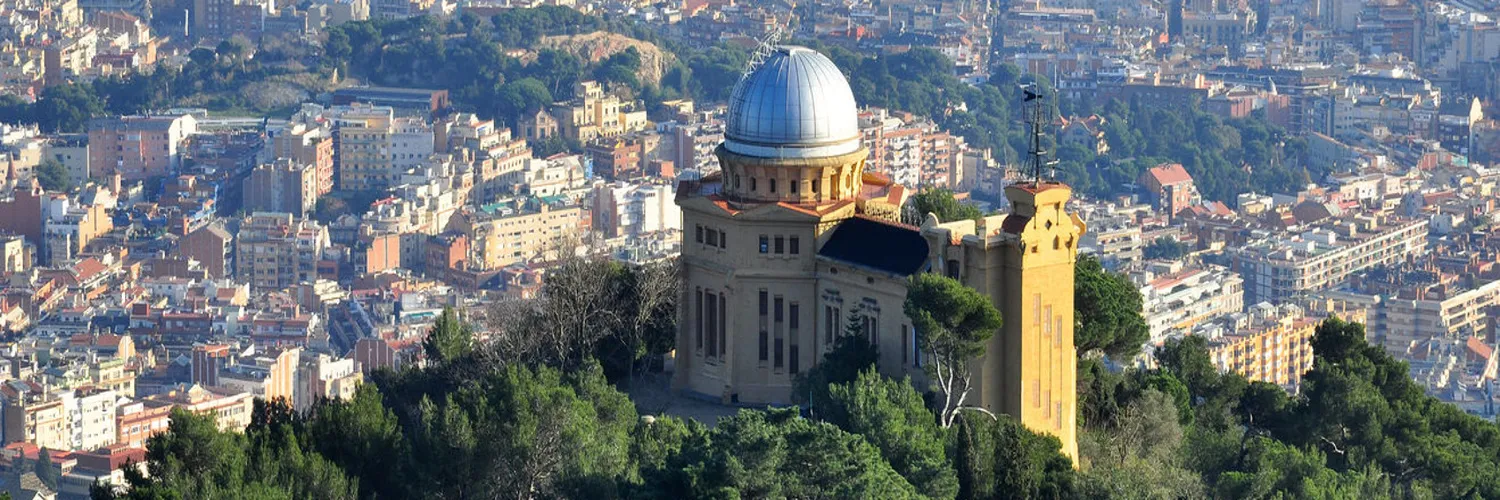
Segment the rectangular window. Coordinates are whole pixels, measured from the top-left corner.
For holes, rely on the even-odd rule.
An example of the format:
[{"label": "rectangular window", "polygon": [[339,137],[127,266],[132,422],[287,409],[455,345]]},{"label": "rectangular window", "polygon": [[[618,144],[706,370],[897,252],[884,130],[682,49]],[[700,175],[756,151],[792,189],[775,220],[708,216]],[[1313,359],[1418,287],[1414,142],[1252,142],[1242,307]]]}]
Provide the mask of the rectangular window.
[{"label": "rectangular window", "polygon": [[722,230],[718,230],[719,238],[719,244],[720,248],[727,248],[727,233]]},{"label": "rectangular window", "polygon": [[780,236],[776,236],[774,249],[776,254],[784,254],[784,237]]},{"label": "rectangular window", "polygon": [[1042,299],[1040,293],[1034,294],[1033,315],[1033,322],[1034,326],[1039,326],[1042,321],[1041,310],[1041,305]]},{"label": "rectangular window", "polygon": [[718,246],[718,232],[714,230],[708,231],[706,241],[708,246]]},{"label": "rectangular window", "polygon": [[759,362],[764,363],[767,361],[769,352],[768,341],[768,332],[762,329],[759,333]]},{"label": "rectangular window", "polygon": [[1053,317],[1052,312],[1052,308],[1051,304],[1044,307],[1044,314],[1042,317],[1044,335],[1050,336],[1053,332],[1052,327],[1053,325],[1051,319]]},{"label": "rectangular window", "polygon": [[819,192],[820,184],[820,179],[813,179],[811,186],[811,192],[815,194]]},{"label": "rectangular window", "polygon": [[700,353],[703,347],[704,339],[703,323],[704,319],[703,306],[703,292],[701,288],[695,289],[696,313],[696,346]]},{"label": "rectangular window", "polygon": [[718,323],[717,319],[716,298],[714,293],[705,291],[705,300],[708,305],[706,319],[707,347],[707,357],[715,357],[718,351],[716,343],[718,338],[716,330]]},{"label": "rectangular window", "polygon": [[790,355],[789,373],[794,375],[799,373],[800,368],[799,357],[799,347],[795,342],[795,337],[793,337],[793,342],[790,347],[789,357]]},{"label": "rectangular window", "polygon": [[836,330],[838,324],[838,313],[837,309],[831,306],[825,306],[825,343],[830,348],[832,347]]},{"label": "rectangular window", "polygon": [[912,344],[914,347],[914,361],[913,366],[919,368],[923,367],[923,353],[921,345],[921,332],[913,328],[912,333]]},{"label": "rectangular window", "polygon": [[1054,346],[1061,346],[1065,331],[1063,328],[1063,323],[1064,319],[1060,314],[1054,318],[1055,327],[1054,331],[1057,333],[1053,337]]},{"label": "rectangular window", "polygon": [[901,361],[904,366],[908,361],[908,356],[910,336],[910,327],[903,324],[901,328],[902,333],[901,350]]},{"label": "rectangular window", "polygon": [[780,296],[774,297],[774,340],[773,367],[779,369],[784,366],[784,312],[783,308],[784,304],[784,299]]},{"label": "rectangular window", "polygon": [[726,354],[727,346],[727,325],[726,302],[725,295],[721,293],[718,297],[718,317],[719,321],[718,332],[718,353],[721,359]]},{"label": "rectangular window", "polygon": [[769,182],[769,192],[772,193],[776,193],[777,191],[777,183],[775,179],[770,179]]},{"label": "rectangular window", "polygon": [[769,251],[769,240],[768,236],[764,235],[759,235],[759,253],[763,254],[767,254]]},{"label": "rectangular window", "polygon": [[1039,379],[1033,379],[1031,388],[1032,404],[1034,408],[1041,407],[1041,392]]},{"label": "rectangular window", "polygon": [[700,225],[695,225],[695,239],[696,243],[704,243],[704,228]]},{"label": "rectangular window", "polygon": [[799,354],[799,344],[800,308],[798,303],[793,302],[788,305],[788,329],[790,341],[789,354],[790,359],[789,368],[789,373],[796,374],[800,371]]},{"label": "rectangular window", "polygon": [[798,187],[801,181],[795,179],[790,182],[790,190],[791,194],[798,194]]},{"label": "rectangular window", "polygon": [[767,361],[769,357],[769,341],[768,334],[769,327],[768,320],[769,298],[768,290],[759,290],[758,297],[758,317],[759,339],[759,361],[763,363]]},{"label": "rectangular window", "polygon": [[800,238],[797,236],[791,236],[789,239],[789,250],[790,254],[796,255],[800,253]]}]

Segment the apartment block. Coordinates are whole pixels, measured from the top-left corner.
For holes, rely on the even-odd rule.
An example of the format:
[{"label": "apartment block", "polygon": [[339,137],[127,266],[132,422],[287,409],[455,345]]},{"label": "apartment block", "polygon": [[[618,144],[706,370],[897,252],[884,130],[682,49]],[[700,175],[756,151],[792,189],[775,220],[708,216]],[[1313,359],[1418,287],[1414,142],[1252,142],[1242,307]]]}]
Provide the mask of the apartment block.
[{"label": "apartment block", "polygon": [[176,116],[126,116],[91,120],[89,124],[89,160],[90,174],[102,180],[118,172],[124,180],[132,181],[167,175],[180,171],[184,140],[198,131],[197,122],[191,115]]},{"label": "apartment block", "polygon": [[643,130],[649,125],[645,110],[632,110],[616,96],[606,94],[602,85],[595,81],[583,81],[575,84],[572,101],[554,104],[550,110],[550,115],[557,121],[561,134],[566,137],[581,142],[588,142],[601,137],[614,137],[629,132]]},{"label": "apartment block", "polygon": [[666,230],[681,230],[681,210],[675,203],[674,189],[670,186],[661,184],[639,184],[623,182],[596,185],[592,197],[593,206],[592,213],[593,228],[607,238],[623,236],[634,236]]},{"label": "apartment block", "polygon": [[397,184],[403,172],[426,161],[434,151],[434,136],[431,127],[418,117],[397,117],[392,107],[372,106],[357,103],[347,106],[336,106],[326,111],[333,124],[334,138],[334,169],[336,184],[339,189],[350,191],[378,190]]},{"label": "apartment block", "polygon": [[291,404],[295,399],[297,371],[302,349],[298,347],[275,349],[246,358],[241,358],[238,363],[228,366],[219,373],[220,386],[252,394],[256,397],[269,401],[281,400]]},{"label": "apartment block", "polygon": [[328,230],[314,221],[298,218],[286,213],[256,213],[244,219],[235,240],[235,274],[238,278],[251,284],[252,288],[267,290],[282,290],[296,284],[313,281],[317,276],[317,266],[329,244]]},{"label": "apartment block", "polygon": [[194,385],[180,385],[164,393],[156,394],[140,399],[147,411],[165,408],[177,408],[196,413],[215,417],[220,431],[243,431],[250,423],[253,406],[254,396],[247,392],[239,392],[229,389]]},{"label": "apartment block", "polygon": [[1158,209],[1164,212],[1167,217],[1174,217],[1181,211],[1197,204],[1200,200],[1194,181],[1181,164],[1167,163],[1151,168],[1140,177],[1139,182],[1153,197],[1153,202]]},{"label": "apartment block", "polygon": [[1246,299],[1250,302],[1284,302],[1298,296],[1331,288],[1344,282],[1352,274],[1379,265],[1392,264],[1425,250],[1429,221],[1424,219],[1411,220],[1378,214],[1331,220],[1297,233],[1284,232],[1227,249],[1234,268],[1245,279]]},{"label": "apartment block", "polygon": [[1139,286],[1143,301],[1143,314],[1150,331],[1150,344],[1159,346],[1175,332],[1190,330],[1214,317],[1240,312],[1244,309],[1243,279],[1228,269],[1214,265],[1190,266],[1178,262],[1153,262],[1145,269],[1129,274]]},{"label": "apartment block", "polygon": [[39,447],[62,450],[70,449],[71,435],[68,418],[69,408],[65,401],[52,394],[44,394],[39,390],[31,392],[13,395],[7,390],[4,405],[4,438],[5,443],[22,442],[32,443]]},{"label": "apartment block", "polygon": [[44,211],[46,216],[44,225],[45,239],[43,247],[44,261],[53,267],[65,265],[73,259],[86,248],[91,241],[109,232],[114,228],[113,219],[108,212],[114,208],[114,200],[112,195],[108,195],[94,203],[86,203],[83,196],[73,198],[66,195],[59,194],[51,196],[45,200]]},{"label": "apartment block", "polygon": [[245,210],[254,211],[290,213],[299,216],[304,216],[313,210],[319,195],[319,184],[318,173],[314,165],[298,163],[292,159],[282,158],[273,163],[261,165],[252,171],[243,188],[243,202]]},{"label": "apartment block", "polygon": [[70,445],[68,449],[92,451],[117,443],[117,423],[116,414],[119,395],[111,390],[97,390],[89,392],[82,391],[65,400],[68,404],[70,439]]},{"label": "apartment block", "polygon": [[310,165],[315,172],[317,189],[316,193],[319,197],[332,191],[334,184],[334,159],[332,131],[325,125],[315,122],[310,123],[294,122],[285,129],[274,134],[272,138],[273,152],[276,158],[287,158],[299,164]]},{"label": "apartment block", "polygon": [[640,176],[643,169],[643,145],[641,139],[616,137],[595,140],[588,145],[586,149],[593,163],[593,172],[607,180],[627,180]]},{"label": "apartment block", "polygon": [[233,260],[233,237],[221,223],[213,222],[193,230],[179,240],[179,252],[184,256],[199,262],[209,276],[216,279],[226,277]]},{"label": "apartment block", "polygon": [[479,210],[465,209],[454,217],[450,229],[467,236],[471,243],[469,263],[470,270],[477,271],[495,270],[538,257],[546,258],[545,252],[578,233],[586,226],[583,208],[576,206],[558,205],[536,202],[518,208],[489,206]]},{"label": "apartment block", "polygon": [[[1308,315],[1302,307],[1291,304],[1275,306],[1265,302],[1251,307],[1248,312],[1229,315],[1194,329],[1192,334],[1206,337],[1209,342],[1210,357],[1219,371],[1237,373],[1252,381],[1262,381],[1293,389],[1300,386],[1302,375],[1312,368],[1314,359],[1311,343],[1317,327],[1326,318]],[[1343,318],[1358,321],[1364,318]]]},{"label": "apartment block", "polygon": [[294,409],[304,411],[320,400],[350,400],[364,379],[360,363],[352,358],[337,359],[320,353],[310,357],[305,356],[297,372],[297,387],[295,393]]},{"label": "apartment block", "polygon": [[231,361],[231,346],[224,344],[210,344],[193,346],[191,362],[191,383],[212,386],[219,385],[219,374]]},{"label": "apartment block", "polygon": [[144,448],[146,442],[150,437],[166,432],[170,424],[171,406],[158,406],[148,407],[141,401],[132,401],[117,406],[116,425],[117,434],[116,443],[134,448]]},{"label": "apartment block", "polygon": [[274,3],[263,0],[194,0],[192,12],[192,35],[198,39],[217,40],[227,39],[235,35],[243,35],[253,42],[259,40],[265,28],[265,18],[275,14],[276,8]]},{"label": "apartment block", "polygon": [[[1500,313],[1500,280],[1496,280],[1494,253],[1478,249],[1460,252],[1447,252],[1441,247],[1433,253],[1393,265],[1376,267],[1351,278],[1349,285],[1329,295],[1336,300],[1365,305],[1370,311],[1367,327],[1370,339],[1393,353],[1405,353],[1422,343],[1436,339],[1446,341],[1493,338],[1496,318]],[[1457,265],[1444,265],[1444,260],[1457,261]]]},{"label": "apartment block", "polygon": [[692,170],[704,175],[719,171],[719,163],[714,151],[724,139],[724,122],[710,115],[703,117],[699,123],[675,126],[671,129],[675,147],[675,154],[672,158],[677,168],[684,171]]}]

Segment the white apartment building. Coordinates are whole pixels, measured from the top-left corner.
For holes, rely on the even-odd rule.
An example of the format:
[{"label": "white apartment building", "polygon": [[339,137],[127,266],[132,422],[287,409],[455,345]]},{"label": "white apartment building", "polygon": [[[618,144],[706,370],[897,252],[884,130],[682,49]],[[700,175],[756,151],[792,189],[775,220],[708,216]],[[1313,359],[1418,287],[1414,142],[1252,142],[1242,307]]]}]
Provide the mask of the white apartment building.
[{"label": "white apartment building", "polygon": [[347,400],[353,397],[357,388],[363,381],[363,373],[359,362],[351,358],[333,358],[325,354],[317,354],[311,357],[304,357],[297,373],[297,389],[294,393],[294,410],[305,411],[320,399],[335,400]]},{"label": "white apartment building", "polygon": [[63,398],[69,417],[70,444],[74,450],[95,450],[114,444],[117,438],[116,425],[116,413],[119,396],[114,390],[101,390],[87,395],[66,394]]},{"label": "white apartment building", "polygon": [[1229,253],[1235,269],[1244,280],[1247,300],[1252,303],[1267,302],[1280,303],[1303,294],[1329,289],[1345,281],[1351,274],[1377,265],[1394,263],[1425,249],[1429,223],[1426,219],[1406,219],[1376,215],[1341,219],[1293,234],[1268,235],[1249,245],[1229,249]]},{"label": "white apartment building", "polygon": [[1150,343],[1160,345],[1175,332],[1189,330],[1217,316],[1241,312],[1244,308],[1244,296],[1243,279],[1228,269],[1214,265],[1187,266],[1179,262],[1154,262],[1145,269],[1130,274],[1139,287],[1143,301],[1143,314],[1150,331]]},{"label": "white apartment building", "polygon": [[592,221],[595,230],[599,231],[607,238],[622,236],[634,236],[668,230],[681,230],[682,214],[675,202],[675,191],[671,185],[659,184],[642,184],[619,181],[596,186],[593,198],[594,207]]}]

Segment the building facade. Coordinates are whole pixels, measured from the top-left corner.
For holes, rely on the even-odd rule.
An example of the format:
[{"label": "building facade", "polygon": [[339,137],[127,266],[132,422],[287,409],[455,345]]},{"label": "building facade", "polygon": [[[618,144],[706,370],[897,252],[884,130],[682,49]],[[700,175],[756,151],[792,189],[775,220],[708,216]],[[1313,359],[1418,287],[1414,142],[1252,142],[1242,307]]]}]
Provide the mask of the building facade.
[{"label": "building facade", "polygon": [[1149,327],[1151,345],[1161,345],[1172,333],[1190,329],[1214,317],[1239,312],[1244,309],[1243,279],[1228,269],[1216,266],[1185,266],[1179,262],[1154,264],[1147,269],[1130,274],[1140,287],[1143,303],[1143,315]]},{"label": "building facade", "polygon": [[257,289],[281,290],[297,284],[314,281],[317,276],[317,265],[330,243],[328,230],[314,221],[298,218],[288,213],[256,213],[246,218],[234,240],[235,250],[235,275]]},{"label": "building facade", "polygon": [[1246,299],[1249,303],[1270,302],[1284,302],[1298,296],[1328,289],[1343,282],[1353,273],[1379,265],[1392,264],[1425,249],[1429,221],[1424,219],[1412,220],[1381,216],[1372,216],[1330,222],[1295,235],[1274,237],[1248,245],[1231,248],[1229,252],[1234,267],[1245,281]]},{"label": "building facade", "polygon": [[118,172],[124,180],[131,181],[167,175],[179,171],[181,165],[183,144],[187,137],[197,133],[197,122],[191,115],[176,116],[126,116],[115,118],[103,118],[92,120],[89,125],[89,161],[90,173],[100,180]]},{"label": "building facade", "polygon": [[244,208],[249,211],[282,212],[302,216],[312,211],[319,195],[319,185],[318,172],[313,165],[298,163],[290,159],[283,158],[269,164],[260,165],[252,171],[243,188],[243,200]]}]

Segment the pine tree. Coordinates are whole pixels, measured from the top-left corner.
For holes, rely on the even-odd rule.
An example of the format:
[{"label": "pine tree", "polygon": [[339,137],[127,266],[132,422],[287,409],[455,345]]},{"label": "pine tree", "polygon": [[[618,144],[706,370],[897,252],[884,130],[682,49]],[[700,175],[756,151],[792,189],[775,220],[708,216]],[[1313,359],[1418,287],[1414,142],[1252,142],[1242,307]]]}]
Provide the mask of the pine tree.
[{"label": "pine tree", "polygon": [[466,354],[472,349],[473,333],[469,326],[463,323],[451,307],[445,307],[443,311],[434,324],[423,344],[424,350],[429,360],[433,362],[442,362],[461,357]]},{"label": "pine tree", "polygon": [[865,318],[861,311],[862,307],[856,306],[848,309],[846,316],[844,331],[844,335],[851,336],[859,336],[864,339],[865,329]]}]

